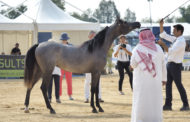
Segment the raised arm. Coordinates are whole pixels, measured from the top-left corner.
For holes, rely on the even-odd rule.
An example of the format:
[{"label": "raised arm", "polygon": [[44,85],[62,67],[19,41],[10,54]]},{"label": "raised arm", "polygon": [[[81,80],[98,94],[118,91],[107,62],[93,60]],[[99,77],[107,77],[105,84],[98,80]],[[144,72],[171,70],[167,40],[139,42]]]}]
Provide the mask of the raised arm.
[{"label": "raised arm", "polygon": [[176,41],[176,37],[170,35],[165,32],[163,26],[164,22],[162,18],[160,21],[160,37],[168,41],[173,42],[175,39]]}]

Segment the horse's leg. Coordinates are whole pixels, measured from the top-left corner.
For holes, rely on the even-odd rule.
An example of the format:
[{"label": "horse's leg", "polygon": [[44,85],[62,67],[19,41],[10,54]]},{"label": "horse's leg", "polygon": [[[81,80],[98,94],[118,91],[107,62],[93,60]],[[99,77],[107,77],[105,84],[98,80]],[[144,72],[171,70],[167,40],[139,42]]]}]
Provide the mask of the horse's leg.
[{"label": "horse's leg", "polygon": [[29,113],[29,107],[28,109],[29,104],[30,94],[33,87],[38,80],[36,79],[37,80],[33,83],[32,88],[28,88],[26,93],[25,104],[25,111],[24,109],[25,113]]},{"label": "horse's leg", "polygon": [[30,96],[31,91],[36,82],[38,81],[41,76],[41,72],[39,68],[40,67],[35,66],[34,70],[33,79],[33,83],[31,88],[27,88],[26,96],[25,101],[25,111],[24,109],[25,113],[29,113],[29,107],[28,109],[29,104]]},{"label": "horse's leg", "polygon": [[42,83],[41,88],[45,102],[48,109],[50,109],[50,113],[52,114],[56,114],[55,110],[51,107],[50,103],[47,96],[47,91],[49,84],[49,83],[50,82],[52,75],[51,71],[50,73],[46,73],[43,77],[43,79]]},{"label": "horse's leg", "polygon": [[26,93],[25,104],[25,108],[24,112],[27,113],[29,113],[29,108],[28,110],[30,96],[31,91],[32,90],[28,88]]},{"label": "horse's leg", "polygon": [[94,113],[98,113],[94,105],[94,99],[95,89],[94,85],[91,84],[91,102],[92,112]]},{"label": "horse's leg", "polygon": [[100,76],[98,82],[99,83],[97,83],[95,92],[96,100],[96,106],[99,108],[99,112],[104,112],[104,111],[101,107],[99,101],[99,86]]},{"label": "horse's leg", "polygon": [[91,91],[91,107],[93,108],[92,112],[95,113],[97,113],[97,111],[94,105],[94,93],[96,96],[96,105],[99,109],[100,111],[100,107],[102,109],[100,106],[98,97],[98,93],[97,88],[100,76],[100,73],[98,72],[94,72],[93,74],[92,72],[92,76]]}]

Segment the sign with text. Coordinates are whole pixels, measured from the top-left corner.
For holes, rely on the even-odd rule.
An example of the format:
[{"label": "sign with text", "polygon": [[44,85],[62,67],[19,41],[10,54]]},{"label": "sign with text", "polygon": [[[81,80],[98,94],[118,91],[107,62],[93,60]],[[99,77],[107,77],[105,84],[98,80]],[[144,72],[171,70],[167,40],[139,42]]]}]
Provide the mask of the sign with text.
[{"label": "sign with text", "polygon": [[25,56],[21,55],[23,56],[6,55],[0,55],[0,77],[24,77],[24,61]]},{"label": "sign with text", "polygon": [[190,66],[190,52],[185,52],[183,63],[183,66]]}]

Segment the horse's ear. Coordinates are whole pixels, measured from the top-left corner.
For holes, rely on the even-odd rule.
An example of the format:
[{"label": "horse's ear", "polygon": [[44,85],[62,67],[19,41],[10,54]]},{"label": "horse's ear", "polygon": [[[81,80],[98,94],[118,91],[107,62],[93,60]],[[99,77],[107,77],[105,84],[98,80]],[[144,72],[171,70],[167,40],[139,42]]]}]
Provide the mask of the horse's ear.
[{"label": "horse's ear", "polygon": [[116,17],[116,20],[120,20],[120,16],[118,14]]},{"label": "horse's ear", "polygon": [[117,14],[115,23],[119,23],[120,21],[120,16],[118,15]]}]

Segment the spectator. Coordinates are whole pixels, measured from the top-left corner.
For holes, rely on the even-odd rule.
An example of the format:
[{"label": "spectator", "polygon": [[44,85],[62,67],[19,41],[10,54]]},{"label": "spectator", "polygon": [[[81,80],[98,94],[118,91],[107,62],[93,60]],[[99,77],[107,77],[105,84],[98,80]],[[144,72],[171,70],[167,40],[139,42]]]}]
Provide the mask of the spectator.
[{"label": "spectator", "polygon": [[[85,82],[84,86],[85,96],[85,103],[88,103],[89,102],[89,98],[90,92],[89,94],[90,90],[91,79],[92,81],[91,77],[91,73],[86,73],[85,76]],[[101,79],[99,82],[99,100],[100,102],[104,102],[101,97]],[[89,39],[91,40],[96,34],[96,32],[94,31],[90,31],[89,35],[88,36]]]},{"label": "spectator", "polygon": [[2,52],[1,55],[5,55],[5,52]]},{"label": "spectator", "polygon": [[21,55],[21,52],[19,48],[19,43],[16,43],[14,48],[13,49],[12,48],[11,55]]},{"label": "spectator", "polygon": [[174,36],[171,36],[167,34],[164,30],[163,26],[164,22],[163,19],[161,19],[160,24],[160,37],[169,41],[172,42],[172,45],[168,48],[164,42],[162,41],[159,42],[160,45],[162,45],[165,51],[168,52],[168,56],[167,71],[167,77],[166,92],[166,96],[165,103],[163,107],[163,110],[172,110],[172,82],[174,81],[175,85],[176,84],[178,91],[180,94],[181,99],[183,103],[183,105],[180,109],[180,111],[185,111],[190,109],[187,96],[186,91],[182,83],[181,78],[182,63],[183,61],[185,50],[186,42],[183,36],[184,27],[180,24],[174,25],[173,28],[174,26],[173,32]]},{"label": "spectator", "polygon": [[[67,93],[69,97],[69,100],[74,100],[72,97],[72,72],[66,71],[63,69],[61,69],[60,84],[60,92],[59,92],[61,97],[62,93],[62,81],[64,74],[65,74],[67,85]],[[67,46],[71,46],[72,45],[68,43],[68,40],[71,38],[69,38],[67,33],[62,33],[60,40],[61,40],[63,45]]]},{"label": "spectator", "polygon": [[124,77],[124,69],[125,69],[129,77],[130,85],[132,90],[132,83],[133,75],[129,68],[130,64],[130,61],[129,56],[133,55],[132,54],[131,52],[132,50],[130,45],[126,43],[126,39],[125,35],[122,35],[118,38],[120,39],[120,43],[115,47],[116,52],[114,54],[115,57],[117,57],[117,66],[119,74],[119,93],[122,95],[124,95],[124,91],[123,93],[122,88]]},{"label": "spectator", "polygon": [[56,102],[59,103],[61,103],[59,96],[59,91],[60,85],[59,87],[60,77],[61,73],[60,68],[59,68],[55,66],[54,70],[53,71],[51,80],[49,85],[48,92],[48,98],[51,104],[52,94],[52,88],[53,80],[54,78],[55,90]]},{"label": "spectator", "polygon": [[134,69],[133,74],[134,77],[133,82],[133,98],[132,113],[131,122],[162,122],[162,105],[163,101],[162,92],[162,85],[166,84],[167,73],[166,68],[165,59],[163,51],[160,47],[160,46],[155,44],[155,38],[153,34],[150,29],[145,29],[140,31],[139,38],[139,44],[134,48],[132,52],[131,63],[131,67]]}]

